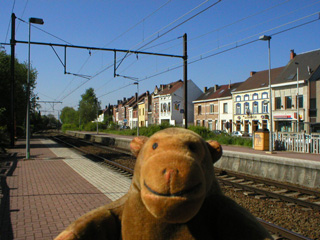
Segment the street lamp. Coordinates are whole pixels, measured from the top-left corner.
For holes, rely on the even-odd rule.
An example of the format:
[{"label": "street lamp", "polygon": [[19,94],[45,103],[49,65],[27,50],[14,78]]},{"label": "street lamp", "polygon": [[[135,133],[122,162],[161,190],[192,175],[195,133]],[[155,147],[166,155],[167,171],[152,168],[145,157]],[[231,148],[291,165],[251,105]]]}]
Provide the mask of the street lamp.
[{"label": "street lamp", "polygon": [[137,106],[137,124],[138,122],[137,127],[137,136],[139,136],[139,108],[138,104],[139,92],[139,81],[134,82],[135,85],[137,85],[137,100],[136,98]]},{"label": "street lamp", "polygon": [[259,37],[259,40],[266,41],[268,41],[268,53],[269,71],[269,93],[270,99],[269,103],[270,115],[270,128],[269,145],[269,152],[272,153],[273,151],[273,124],[272,107],[272,99],[271,82],[271,59],[270,48],[270,44],[271,36],[263,35]]},{"label": "street lamp", "polygon": [[27,105],[26,124],[26,159],[30,159],[30,48],[31,30],[31,23],[36,24],[44,24],[44,23],[43,19],[37,18],[29,18],[29,31],[28,50],[28,64],[27,83]]},{"label": "street lamp", "polygon": [[297,116],[297,122],[296,130],[297,134],[299,131],[299,120],[300,122],[299,113],[299,63],[297,62],[294,63],[297,65],[297,87],[296,102],[297,114],[296,112]]}]

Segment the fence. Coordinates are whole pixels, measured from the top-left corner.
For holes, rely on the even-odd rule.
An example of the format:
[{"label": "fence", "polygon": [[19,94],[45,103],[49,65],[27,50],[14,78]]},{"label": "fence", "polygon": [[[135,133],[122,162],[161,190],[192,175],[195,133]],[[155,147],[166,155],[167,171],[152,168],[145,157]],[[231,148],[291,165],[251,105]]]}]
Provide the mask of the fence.
[{"label": "fence", "polygon": [[275,150],[283,150],[299,152],[308,153],[320,154],[320,133],[304,134],[306,133],[293,133],[279,132],[275,132],[274,135],[274,142]]}]

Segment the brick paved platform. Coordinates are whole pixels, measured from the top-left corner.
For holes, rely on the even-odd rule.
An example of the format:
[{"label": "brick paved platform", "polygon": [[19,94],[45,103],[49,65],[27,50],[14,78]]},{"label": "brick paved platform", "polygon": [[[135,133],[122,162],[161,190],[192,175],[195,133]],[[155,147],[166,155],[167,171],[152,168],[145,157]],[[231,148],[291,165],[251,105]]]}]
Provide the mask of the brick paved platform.
[{"label": "brick paved platform", "polygon": [[31,138],[31,160],[25,160],[25,140],[17,141],[15,148],[9,150],[14,156],[6,161],[12,161],[12,168],[7,177],[1,177],[0,194],[0,240],[23,239],[52,239],[73,221],[85,213],[95,208],[110,202],[125,194],[130,184],[130,179],[113,172],[98,164],[90,161],[68,149],[64,148],[49,140],[38,138]]}]

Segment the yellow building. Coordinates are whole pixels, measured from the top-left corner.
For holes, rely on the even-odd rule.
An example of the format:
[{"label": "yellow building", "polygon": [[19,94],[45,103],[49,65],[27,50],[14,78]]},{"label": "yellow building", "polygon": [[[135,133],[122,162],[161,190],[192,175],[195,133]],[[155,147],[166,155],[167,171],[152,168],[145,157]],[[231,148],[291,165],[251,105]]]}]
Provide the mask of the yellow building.
[{"label": "yellow building", "polygon": [[146,126],[146,121],[145,112],[146,110],[145,105],[145,101],[142,101],[138,103],[138,115],[139,123],[139,127],[143,127]]}]

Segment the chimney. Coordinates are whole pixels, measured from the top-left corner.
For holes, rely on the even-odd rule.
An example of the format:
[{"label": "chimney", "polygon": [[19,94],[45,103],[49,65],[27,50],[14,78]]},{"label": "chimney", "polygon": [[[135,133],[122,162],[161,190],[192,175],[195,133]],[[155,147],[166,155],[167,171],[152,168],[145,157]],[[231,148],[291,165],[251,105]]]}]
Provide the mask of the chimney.
[{"label": "chimney", "polygon": [[164,89],[164,85],[162,84],[160,86],[162,92]]},{"label": "chimney", "polygon": [[204,93],[208,92],[207,91],[207,87],[204,87]]},{"label": "chimney", "polygon": [[126,98],[124,96],[123,101],[124,102],[126,102]]},{"label": "chimney", "polygon": [[149,96],[150,92],[149,94],[149,91],[146,91],[146,95]]},{"label": "chimney", "polygon": [[231,79],[229,82],[228,89],[231,89]]},{"label": "chimney", "polygon": [[135,96],[136,102],[138,98],[138,93],[136,91]]},{"label": "chimney", "polygon": [[290,50],[290,60],[291,60],[296,56],[296,52],[295,54],[294,49]]},{"label": "chimney", "polygon": [[218,85],[216,83],[214,86],[214,92],[216,92],[218,88]]},{"label": "chimney", "polygon": [[250,73],[250,77],[251,77],[257,72],[255,71],[251,71]]}]

